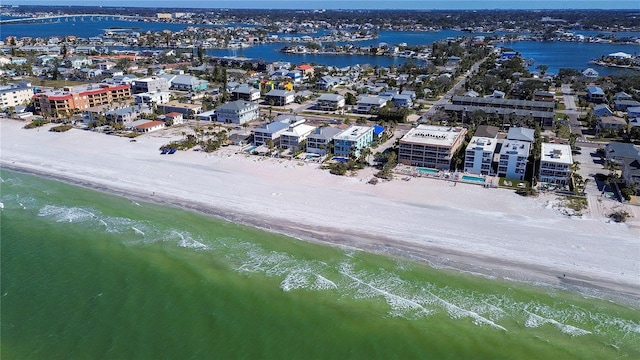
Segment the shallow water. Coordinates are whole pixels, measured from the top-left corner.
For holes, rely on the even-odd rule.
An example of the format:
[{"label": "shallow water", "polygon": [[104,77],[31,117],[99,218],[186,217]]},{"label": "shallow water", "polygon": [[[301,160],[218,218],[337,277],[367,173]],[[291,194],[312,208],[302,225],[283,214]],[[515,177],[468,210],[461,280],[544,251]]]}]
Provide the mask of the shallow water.
[{"label": "shallow water", "polygon": [[322,246],[176,209],[141,203],[27,175],[2,170],[0,203],[2,267],[1,358],[138,358],[436,358],[440,359],[481,358],[640,358],[640,313],[635,309],[568,293],[429,268],[424,264],[360,252],[352,249]]}]

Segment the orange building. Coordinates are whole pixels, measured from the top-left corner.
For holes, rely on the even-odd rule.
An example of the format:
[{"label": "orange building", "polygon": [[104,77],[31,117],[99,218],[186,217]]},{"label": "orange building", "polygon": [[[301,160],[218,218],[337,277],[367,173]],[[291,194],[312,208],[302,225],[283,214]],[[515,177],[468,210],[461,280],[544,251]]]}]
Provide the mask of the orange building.
[{"label": "orange building", "polygon": [[66,87],[61,90],[57,90],[35,94],[35,107],[36,113],[57,117],[71,114],[75,110],[83,110],[91,107],[108,104],[116,102],[127,103],[131,101],[131,88],[129,84],[122,85],[93,84],[73,87]]}]

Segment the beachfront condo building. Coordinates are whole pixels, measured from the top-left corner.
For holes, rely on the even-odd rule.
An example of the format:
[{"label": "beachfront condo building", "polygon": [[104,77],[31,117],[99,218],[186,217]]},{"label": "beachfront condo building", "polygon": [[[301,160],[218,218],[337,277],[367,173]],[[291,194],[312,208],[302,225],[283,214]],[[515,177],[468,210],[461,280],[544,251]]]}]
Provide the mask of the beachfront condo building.
[{"label": "beachfront condo building", "polygon": [[334,154],[338,156],[348,157],[352,154],[357,158],[360,154],[361,150],[371,145],[373,141],[374,127],[356,126],[351,126],[334,137]]},{"label": "beachfront condo building", "polygon": [[509,179],[520,180],[524,180],[531,144],[530,142],[521,140],[508,140],[507,138],[504,142],[500,151],[500,155],[498,165],[498,176],[505,177]]},{"label": "beachfront condo building", "polygon": [[542,143],[541,146],[541,156],[539,170],[539,176],[540,182],[562,185],[568,185],[570,181],[571,171],[571,167],[573,164],[573,160],[570,146],[562,144]]},{"label": "beachfront condo building", "polygon": [[492,138],[473,136],[466,149],[465,156],[464,171],[475,174],[489,175],[493,173],[492,165],[494,153],[496,148],[497,142],[496,138]]},{"label": "beachfront condo building", "polygon": [[411,129],[399,140],[399,162],[406,165],[432,168],[444,170],[450,170],[452,157],[458,149],[463,144],[467,130],[461,127],[436,126],[423,124]]},{"label": "beachfront condo building", "polygon": [[225,123],[242,124],[249,122],[258,118],[259,114],[259,107],[255,103],[243,100],[239,100],[221,105],[216,108],[217,121]]},{"label": "beachfront condo building", "polygon": [[312,153],[322,155],[326,155],[330,148],[331,142],[335,136],[342,132],[344,130],[328,126],[324,127],[316,128],[314,132],[310,134],[307,138],[307,145],[306,150],[308,153]]},{"label": "beachfront condo building", "polygon": [[280,138],[280,147],[284,149],[291,149],[295,151],[299,150],[301,143],[307,139],[308,137],[316,128],[313,126],[302,123],[298,123],[294,126],[291,126],[285,131],[281,133]]},{"label": "beachfront condo building", "polygon": [[284,114],[279,116],[272,122],[254,130],[254,141],[253,143],[255,146],[268,145],[271,140],[272,146],[280,146],[280,138],[282,134],[292,128],[304,123],[306,121],[304,117]]},{"label": "beachfront condo building", "polygon": [[33,97],[34,93],[33,89],[30,83],[23,82],[16,84],[9,84],[4,86],[0,86],[0,109],[5,109],[9,107],[13,107],[14,108],[19,105],[23,105],[29,103]]},{"label": "beachfront condo building", "polygon": [[81,111],[96,106],[114,103],[129,103],[131,100],[131,85],[88,84],[88,85],[70,87],[66,87],[61,90],[56,90],[40,93],[34,96],[35,109],[37,113],[56,117],[67,116],[74,112]]}]

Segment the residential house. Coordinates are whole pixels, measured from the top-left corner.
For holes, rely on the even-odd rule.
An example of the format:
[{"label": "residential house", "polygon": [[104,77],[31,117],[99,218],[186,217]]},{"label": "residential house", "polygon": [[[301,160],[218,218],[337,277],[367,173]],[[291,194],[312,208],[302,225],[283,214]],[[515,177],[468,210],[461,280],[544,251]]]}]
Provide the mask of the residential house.
[{"label": "residential house", "polygon": [[153,121],[145,121],[144,123],[135,125],[132,129],[136,131],[145,133],[150,132],[156,131],[165,128],[165,122],[157,120]]},{"label": "residential house", "polygon": [[269,91],[265,96],[266,102],[273,105],[278,106],[284,106],[288,104],[293,103],[295,99],[295,93],[291,91],[281,90],[274,90]]},{"label": "residential house", "polygon": [[231,91],[232,98],[237,100],[252,101],[256,101],[260,99],[261,95],[259,90],[249,85],[244,84],[238,87]]},{"label": "residential house", "polygon": [[466,149],[465,156],[464,171],[475,174],[489,175],[493,173],[492,165],[494,153],[498,142],[495,138],[490,138],[473,136]]},{"label": "residential house", "polygon": [[531,143],[535,142],[535,131],[532,129],[520,127],[510,127],[506,138],[509,140],[513,140],[524,141]]},{"label": "residential house", "polygon": [[588,68],[583,71],[582,72],[583,79],[584,78],[588,80],[594,80],[598,78],[599,77],[599,73],[595,70],[591,68]]},{"label": "residential house", "polygon": [[393,96],[392,100],[391,100],[396,107],[401,108],[409,108],[413,106],[413,102],[411,96],[409,95],[404,95],[398,94]]},{"label": "residential house", "polygon": [[359,156],[361,150],[371,145],[373,141],[373,134],[374,130],[373,127],[359,126],[351,126],[335,136],[334,137],[334,154],[338,156],[349,157],[352,153],[355,157]]},{"label": "residential house", "polygon": [[540,182],[556,184],[564,186],[570,184],[571,170],[573,162],[571,147],[568,145],[548,143],[541,143],[541,157],[539,167],[539,174]]},{"label": "residential house", "polygon": [[[296,120],[294,116],[293,119],[285,118],[281,118],[268,124],[262,126],[254,130],[254,145],[256,146],[267,145],[271,141],[274,146],[278,146],[280,141],[280,135],[284,132],[288,130],[291,125],[296,126]],[[302,118],[301,121],[305,121]]]},{"label": "residential house", "polygon": [[435,126],[421,124],[407,132],[399,141],[399,153],[398,158],[400,163],[407,165],[447,170],[451,170],[451,159],[459,147],[463,145],[467,129],[459,127]]},{"label": "residential house", "polygon": [[628,143],[614,142],[612,141],[605,146],[605,152],[606,160],[610,162],[615,162],[621,164],[626,159],[634,159],[640,156],[640,151],[634,144]]},{"label": "residential house", "polygon": [[497,139],[498,131],[499,133],[499,128],[494,126],[484,125],[478,125],[476,129],[474,136],[482,137],[487,138]]},{"label": "residential house", "polygon": [[302,74],[303,79],[307,79],[314,76],[314,67],[308,64],[302,64],[298,66],[294,69],[300,71]]},{"label": "residential house", "polygon": [[78,56],[74,56],[69,58],[65,61],[66,66],[70,68],[76,69],[80,69],[87,66],[91,66],[92,64],[92,60],[86,57]]},{"label": "residential house", "polygon": [[0,109],[5,109],[9,107],[14,107],[25,104],[30,102],[34,95],[34,90],[30,83],[24,82],[14,83],[3,86],[0,86]]},{"label": "residential house", "polygon": [[237,100],[232,102],[221,105],[216,108],[217,117],[217,121],[225,123],[243,124],[253,120],[259,117],[259,106],[255,103],[243,100]]},{"label": "residential house", "polygon": [[342,129],[327,126],[324,127],[316,128],[313,133],[309,134],[307,138],[307,143],[306,152],[311,153],[318,154],[322,156],[327,154],[330,149],[330,145],[334,137],[343,131]]},{"label": "residential house", "polygon": [[171,112],[166,114],[165,115],[165,122],[171,121],[170,122],[174,125],[176,125],[185,123],[184,117],[182,113],[175,112]]},{"label": "residential house", "polygon": [[170,88],[169,82],[165,78],[159,77],[154,76],[140,79],[136,79],[131,82],[131,86],[133,94],[155,92],[168,92]]},{"label": "residential house", "polygon": [[302,72],[298,70],[292,70],[288,72],[287,71],[286,77],[289,77],[292,81],[294,84],[298,84],[302,82],[303,76]]},{"label": "residential house", "polygon": [[182,103],[178,101],[171,101],[164,104],[158,104],[157,108],[165,113],[177,112],[183,114],[184,118],[189,118],[193,119],[196,115],[202,112],[202,106],[197,104],[192,104]]},{"label": "residential house", "polygon": [[528,158],[530,153],[531,141],[513,140],[506,139],[502,145],[500,152],[498,166],[498,176],[505,177],[509,179],[520,180],[524,180]]},{"label": "residential house", "polygon": [[208,86],[208,82],[206,81],[190,75],[174,74],[164,74],[159,76],[165,79],[169,84],[169,88],[173,90],[198,92],[206,90]]},{"label": "residential house", "polygon": [[607,129],[615,131],[627,126],[627,121],[623,118],[616,116],[604,116],[599,118],[598,124],[599,130],[603,130]]},{"label": "residential house", "polygon": [[210,110],[198,114],[195,116],[196,120],[203,121],[217,121],[217,114],[216,110]]},{"label": "residential house", "polygon": [[344,96],[337,94],[330,94],[324,93],[317,99],[316,108],[325,111],[334,111],[343,108],[345,105],[345,100]]},{"label": "residential house", "polygon": [[554,101],[555,95],[554,93],[547,91],[539,90],[534,92],[534,100],[537,101]]},{"label": "residential house", "polygon": [[357,102],[356,109],[355,107],[354,112],[359,113],[363,113],[363,114],[375,112],[379,111],[379,109],[386,106],[387,102],[385,98],[380,97],[362,96]]},{"label": "residential house", "polygon": [[142,104],[141,105],[127,106],[115,109],[108,110],[105,112],[105,116],[108,121],[117,122],[121,123],[126,124],[130,123],[134,121],[141,115],[145,115],[152,114],[153,110],[146,105]]},{"label": "residential house", "polygon": [[340,79],[336,77],[330,76],[327,75],[322,77],[316,82],[316,86],[318,89],[327,91],[332,90],[340,84]]},{"label": "residential house", "polygon": [[615,100],[613,101],[614,105],[614,109],[617,111],[627,111],[628,108],[636,107],[640,107],[640,102],[636,101],[632,99],[628,100],[627,99],[623,100]]},{"label": "residential house", "polygon": [[602,103],[606,101],[605,93],[604,92],[600,87],[596,86],[588,86],[587,89],[587,93],[586,97],[588,101],[595,103]]},{"label": "residential house", "polygon": [[628,184],[636,184],[636,189],[640,189],[640,156],[636,156],[635,158],[630,158],[626,159],[622,162],[621,171],[621,176],[624,181]]},{"label": "residential house", "polygon": [[610,116],[614,115],[613,111],[610,109],[608,105],[604,104],[596,104],[593,109],[593,115],[599,118],[605,116]]},{"label": "residential house", "polygon": [[619,92],[615,94],[614,94],[613,98],[614,102],[616,100],[633,100],[633,97],[629,94],[625,92]]},{"label": "residential house", "polygon": [[279,146],[284,149],[291,149],[294,151],[300,150],[300,146],[316,128],[313,126],[304,123],[304,120],[295,122],[292,126],[291,124],[288,129],[280,134],[280,139]]},{"label": "residential house", "polygon": [[153,92],[138,93],[134,95],[135,103],[138,104],[164,104],[169,102],[171,97],[171,93],[167,91],[157,91]]}]

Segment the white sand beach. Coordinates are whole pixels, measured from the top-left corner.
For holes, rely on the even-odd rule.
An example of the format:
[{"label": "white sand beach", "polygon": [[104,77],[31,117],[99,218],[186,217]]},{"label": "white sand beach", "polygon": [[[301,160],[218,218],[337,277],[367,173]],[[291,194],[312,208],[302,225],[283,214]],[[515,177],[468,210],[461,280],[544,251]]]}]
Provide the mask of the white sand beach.
[{"label": "white sand beach", "polygon": [[295,236],[428,261],[435,266],[450,267],[497,277],[576,289],[588,293],[617,295],[640,300],[640,210],[632,205],[624,208],[634,216],[628,224],[616,224],[605,218],[609,208],[622,205],[608,200],[590,206],[591,212],[581,217],[567,217],[551,206],[557,196],[543,195],[536,198],[524,198],[509,190],[484,188],[480,186],[422,178],[367,184],[373,170],[363,170],[355,177],[339,177],[319,169],[319,164],[236,154],[229,148],[212,154],[190,151],[161,156],[158,148],[172,139],[157,133],[140,136],[137,141],[74,129],[64,133],[50,133],[47,128],[24,130],[24,122],[3,119],[0,123],[0,165],[4,168],[34,173],[133,198],[179,206]]}]

